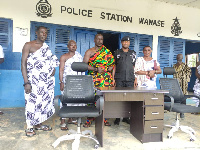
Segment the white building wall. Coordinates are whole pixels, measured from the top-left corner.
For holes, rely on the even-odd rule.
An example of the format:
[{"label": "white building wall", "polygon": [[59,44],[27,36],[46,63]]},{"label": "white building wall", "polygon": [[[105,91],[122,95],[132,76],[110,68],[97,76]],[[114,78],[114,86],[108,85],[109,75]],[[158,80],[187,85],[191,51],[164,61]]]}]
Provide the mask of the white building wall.
[{"label": "white building wall", "polygon": [[[153,35],[153,57],[157,57],[157,52],[158,36],[164,36],[168,37],[181,38],[191,40],[200,40],[200,38],[196,36],[200,31],[200,10],[195,8],[190,8],[183,6],[168,4],[162,2],[158,2],[153,0],[48,0],[48,1],[52,8],[52,17],[44,18],[36,16],[36,5],[40,0],[9,0],[11,1],[0,0],[0,17],[5,18],[9,18],[13,20],[13,52],[21,52],[23,46],[25,42],[30,41],[30,22],[34,21],[57,24],[67,25],[107,30],[136,33],[143,34]],[[132,17],[132,22],[127,22],[112,20],[104,19],[100,18],[102,12],[114,14],[116,17],[116,14],[126,16]],[[74,9],[77,14],[79,9],[83,10],[88,10],[92,11],[92,15],[90,14],[91,17],[84,16],[71,14],[66,11],[61,12],[61,6],[65,6],[68,10]],[[179,36],[174,36],[171,32],[171,27],[176,17],[178,17],[182,32]],[[153,25],[139,24],[139,18],[149,19],[158,21],[159,20],[164,22],[164,27]],[[28,35],[21,35],[19,28],[24,29],[28,31]]]}]

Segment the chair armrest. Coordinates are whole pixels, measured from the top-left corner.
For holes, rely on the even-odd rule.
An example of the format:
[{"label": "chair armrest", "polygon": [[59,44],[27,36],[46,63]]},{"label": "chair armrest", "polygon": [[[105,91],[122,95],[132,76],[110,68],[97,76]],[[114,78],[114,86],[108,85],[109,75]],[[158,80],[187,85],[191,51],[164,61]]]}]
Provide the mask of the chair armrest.
[{"label": "chair armrest", "polygon": [[168,98],[169,98],[170,102],[170,111],[169,109],[170,113],[174,105],[174,98],[173,97],[168,95],[163,95]]},{"label": "chair armrest", "polygon": [[96,108],[99,109],[100,114],[99,115],[103,114],[102,113],[103,108],[104,104],[104,100],[103,96],[97,96],[99,97],[96,102]]},{"label": "chair armrest", "polygon": [[200,101],[200,96],[194,95],[184,95],[185,100],[186,99],[191,97],[195,97],[199,99]]},{"label": "chair armrest", "polygon": [[199,99],[200,101],[200,96],[194,95],[184,95],[183,101],[180,103],[185,104],[186,104],[186,99],[188,98],[195,97]]},{"label": "chair armrest", "polygon": [[58,95],[54,97],[54,103],[55,113],[57,116],[60,108],[58,103],[60,98],[61,98],[61,95]]}]

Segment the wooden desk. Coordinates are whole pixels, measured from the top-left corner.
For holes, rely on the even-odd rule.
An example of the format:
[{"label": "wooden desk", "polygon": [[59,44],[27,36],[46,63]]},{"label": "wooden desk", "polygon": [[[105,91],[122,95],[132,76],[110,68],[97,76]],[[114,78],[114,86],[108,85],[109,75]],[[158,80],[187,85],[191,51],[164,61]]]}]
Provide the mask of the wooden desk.
[{"label": "wooden desk", "polygon": [[164,90],[151,89],[147,88],[139,88],[117,87],[105,87],[103,88],[98,88],[97,95],[103,95],[104,98],[103,111],[101,115],[95,119],[95,134],[102,147],[103,145],[103,138],[104,118],[113,118],[130,117],[130,133],[136,138],[143,143],[150,142],[154,142],[163,141],[163,126],[164,120],[163,122],[164,116],[164,93],[168,93],[168,91]]}]

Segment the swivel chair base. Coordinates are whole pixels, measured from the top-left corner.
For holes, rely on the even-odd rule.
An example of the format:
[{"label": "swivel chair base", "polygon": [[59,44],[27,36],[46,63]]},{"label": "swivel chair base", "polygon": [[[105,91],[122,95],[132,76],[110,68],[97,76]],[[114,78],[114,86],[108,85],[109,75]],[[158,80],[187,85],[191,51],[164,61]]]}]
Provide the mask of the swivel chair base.
[{"label": "swivel chair base", "polygon": [[169,132],[167,137],[170,139],[173,137],[173,133],[179,130],[183,131],[184,132],[189,134],[190,136],[190,141],[194,141],[196,139],[195,135],[195,131],[190,127],[186,126],[180,126],[179,120],[178,117],[178,113],[176,113],[176,120],[175,118],[176,121],[174,125],[165,125],[166,127],[170,127],[171,129]]},{"label": "swivel chair base", "polygon": [[90,130],[81,131],[83,132],[81,134],[80,130],[81,118],[78,118],[77,131],[73,130],[69,130],[69,134],[59,137],[52,145],[54,148],[58,146],[61,141],[69,140],[73,140],[74,138],[74,142],[72,144],[72,150],[77,150],[79,149],[80,139],[82,137],[88,138],[94,140],[96,143],[97,144],[93,147],[96,149],[98,148],[100,144],[99,144],[98,140],[95,139],[93,133],[92,135],[92,131]]}]

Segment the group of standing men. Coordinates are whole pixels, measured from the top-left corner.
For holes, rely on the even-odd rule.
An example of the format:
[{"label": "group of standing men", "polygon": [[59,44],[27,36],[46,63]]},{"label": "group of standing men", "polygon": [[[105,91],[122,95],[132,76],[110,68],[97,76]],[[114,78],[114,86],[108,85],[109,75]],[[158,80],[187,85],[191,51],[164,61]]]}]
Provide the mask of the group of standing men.
[{"label": "group of standing men", "polygon": [[[25,101],[25,112],[27,127],[26,131],[25,129],[26,136],[32,136],[36,134],[35,130],[40,130],[47,131],[51,130],[51,126],[43,125],[42,123],[53,115],[55,111],[53,103],[54,95],[55,78],[54,77],[55,72],[55,68],[60,64],[59,70],[60,88],[61,92],[64,89],[65,75],[76,74],[71,68],[71,64],[74,62],[80,62],[82,61],[88,64],[88,74],[93,76],[94,87],[104,87],[115,86],[134,87],[134,66],[136,58],[136,54],[134,50],[129,50],[130,41],[130,37],[124,37],[121,41],[122,45],[122,49],[116,51],[114,55],[103,45],[103,34],[97,34],[94,39],[95,46],[87,50],[85,54],[84,58],[76,51],[77,47],[75,41],[71,40],[69,41],[68,46],[69,52],[61,56],[60,62],[58,60],[56,56],[51,53],[51,51],[46,43],[44,43],[47,37],[47,29],[44,27],[38,27],[36,31],[37,39],[26,43],[23,48],[22,53],[21,68],[24,81]],[[61,129],[66,130],[68,129],[65,123],[64,117],[61,121]],[[105,121],[105,125],[109,125],[109,123]]]},{"label": "group of standing men", "polygon": [[[62,55],[59,61],[56,56],[51,53],[51,51],[46,43],[44,43],[47,37],[47,29],[44,27],[38,27],[36,31],[37,39],[26,43],[23,48],[22,52],[21,69],[24,80],[25,102],[25,110],[27,129],[25,130],[26,136],[33,136],[36,134],[35,130],[40,130],[47,131],[51,130],[51,126],[43,125],[42,123],[53,115],[55,111],[53,102],[54,96],[54,92],[55,80],[54,76],[55,72],[55,67],[59,66],[59,70],[60,90],[63,91],[64,89],[65,75],[74,75],[78,73],[71,69],[71,64],[74,62],[84,62],[88,64],[88,74],[93,76],[94,87],[109,87],[113,86],[120,87],[133,87],[151,84],[154,88],[156,84],[156,74],[162,73],[159,63],[151,57],[151,47],[147,46],[143,48],[144,57],[142,57],[136,61],[136,52],[129,49],[130,43],[130,37],[126,36],[121,39],[122,48],[114,52],[114,56],[103,44],[103,34],[97,34],[94,39],[95,46],[89,49],[85,53],[84,58],[76,51],[77,47],[76,42],[71,39],[68,43],[68,53]],[[65,122],[65,118],[61,118],[61,130],[68,130],[67,126]],[[104,121],[104,125],[108,126],[110,125],[105,118]],[[114,124],[119,124],[120,119],[116,118]],[[88,127],[91,125],[85,122],[84,127]],[[73,123],[72,117],[67,122],[69,123]],[[128,118],[123,118],[125,122],[129,123]],[[134,76],[136,72],[137,76]]]}]

